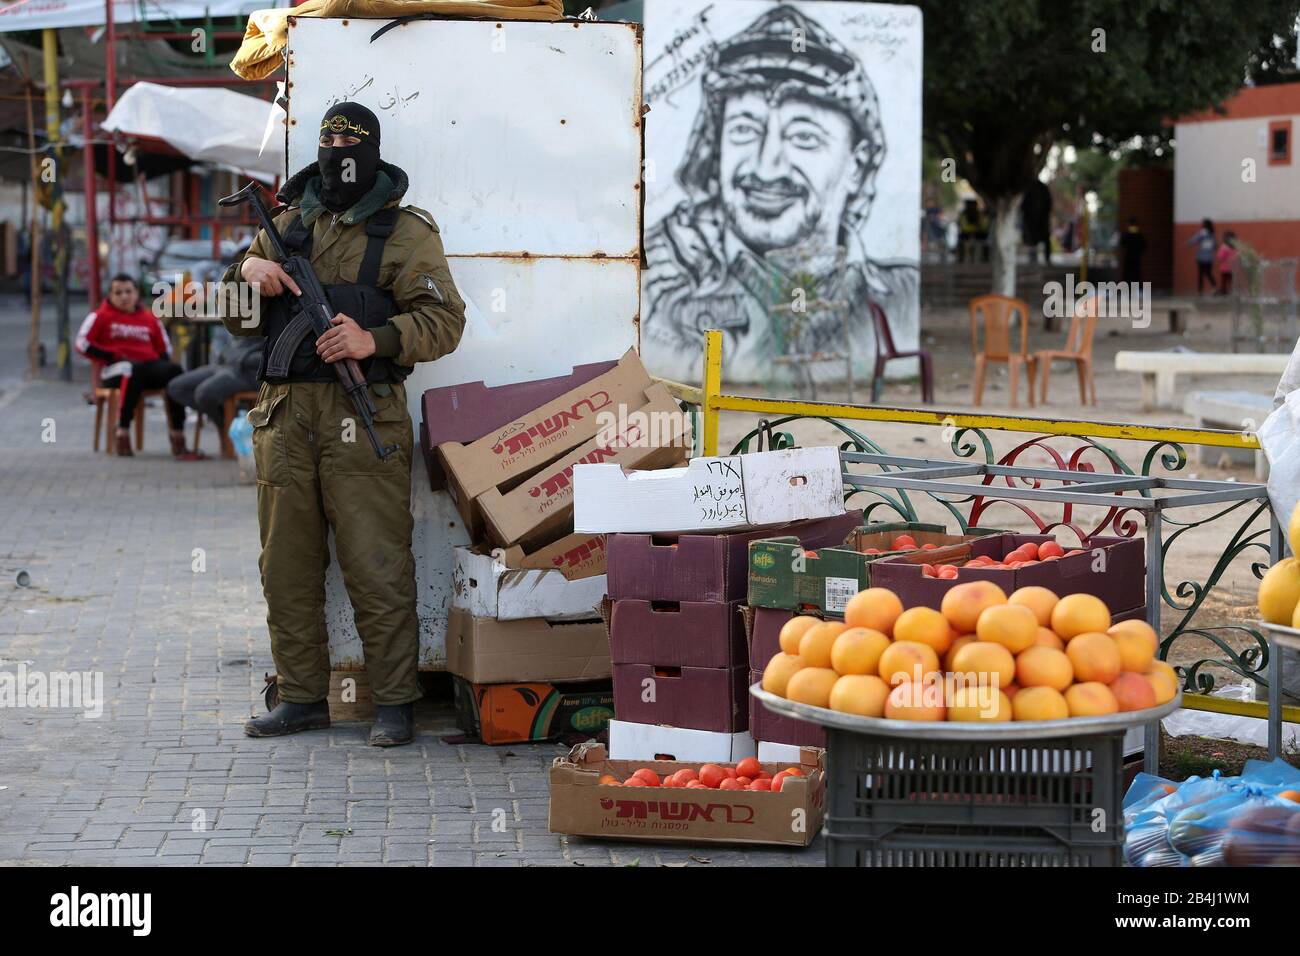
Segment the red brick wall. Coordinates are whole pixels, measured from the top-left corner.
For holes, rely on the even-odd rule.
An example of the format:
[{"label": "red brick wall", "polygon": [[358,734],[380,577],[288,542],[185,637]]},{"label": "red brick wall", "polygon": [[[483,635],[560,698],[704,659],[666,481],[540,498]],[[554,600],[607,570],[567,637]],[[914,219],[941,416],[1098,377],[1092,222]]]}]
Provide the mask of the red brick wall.
[{"label": "red brick wall", "polygon": [[[1117,226],[1120,230],[1127,229],[1129,217],[1135,217],[1148,243],[1143,260],[1143,278],[1152,283],[1153,291],[1166,292],[1174,285],[1175,269],[1173,208],[1174,190],[1173,170],[1165,167],[1122,168],[1119,173],[1119,201]],[[1196,272],[1192,266],[1193,281]]]}]

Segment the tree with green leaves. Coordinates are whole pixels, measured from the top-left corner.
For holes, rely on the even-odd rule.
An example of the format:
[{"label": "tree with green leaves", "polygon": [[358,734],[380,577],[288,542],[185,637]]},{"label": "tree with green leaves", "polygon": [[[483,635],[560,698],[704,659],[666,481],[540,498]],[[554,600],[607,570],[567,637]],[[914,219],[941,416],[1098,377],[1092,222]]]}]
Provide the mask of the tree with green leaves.
[{"label": "tree with green leaves", "polygon": [[1040,172],[1053,143],[1113,148],[1140,138],[1148,144],[1166,141],[1176,117],[1219,105],[1254,74],[1272,80],[1288,70],[1287,53],[1294,57],[1294,31],[1300,6],[1297,0],[1239,0],[1229,5],[1188,0],[910,0],[925,13],[924,133],[939,156],[954,160],[952,168],[972,185],[994,215],[994,292],[1014,295],[1019,202],[1024,189]]}]

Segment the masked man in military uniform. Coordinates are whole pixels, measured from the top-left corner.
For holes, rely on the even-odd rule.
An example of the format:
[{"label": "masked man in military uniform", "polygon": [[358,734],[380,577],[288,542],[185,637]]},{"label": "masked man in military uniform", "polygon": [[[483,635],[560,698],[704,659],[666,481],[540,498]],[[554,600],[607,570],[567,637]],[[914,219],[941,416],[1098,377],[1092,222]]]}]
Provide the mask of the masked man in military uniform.
[{"label": "masked man in military uniform", "polygon": [[[324,607],[330,529],[362,643],[377,714],[368,742],[382,746],[406,743],[413,738],[412,703],[421,696],[417,672],[418,636],[410,503],[412,434],[403,381],[416,363],[435,360],[456,348],[464,327],[464,305],[452,281],[436,224],[425,211],[400,204],[409,182],[405,171],[380,159],[380,125],[374,113],[357,103],[342,103],[330,108],[321,122],[318,161],[290,178],[276,196],[287,208],[274,219],[289,251],[308,256],[336,311],[332,329],[318,339],[309,331],[296,343],[282,343],[297,312],[297,286],[280,266],[262,232],[224,278],[255,284],[261,304],[255,316],[224,320],[233,335],[266,335],[258,405],[248,415],[253,428],[262,552],[260,566],[281,703],[244,726],[249,737],[274,736],[330,726],[327,699],[330,669]],[[376,406],[375,425],[381,443],[399,448],[381,461],[365,435],[331,365],[348,357],[360,362]]]},{"label": "masked man in military uniform", "polygon": [[[808,297],[849,302],[851,345],[856,364],[872,362],[876,342],[867,303],[874,300],[884,308],[896,338],[906,341],[918,328],[918,267],[915,261],[888,263],[871,258],[861,244],[860,229],[869,214],[885,145],[877,94],[858,59],[817,23],[792,7],[781,6],[764,13],[748,28],[716,45],[702,79],[703,99],[677,177],[688,198],[648,231],[645,238],[645,340],[658,372],[678,376],[697,374],[702,333],[711,327],[725,331],[729,368],[735,376],[757,381],[772,356],[779,354],[769,310],[773,300],[808,282],[776,274],[766,253],[800,247],[814,252],[798,271],[813,273]],[[820,316],[803,345],[817,351],[838,351],[844,348],[844,317],[833,313]],[[837,264],[836,247],[847,249],[844,268]]]}]

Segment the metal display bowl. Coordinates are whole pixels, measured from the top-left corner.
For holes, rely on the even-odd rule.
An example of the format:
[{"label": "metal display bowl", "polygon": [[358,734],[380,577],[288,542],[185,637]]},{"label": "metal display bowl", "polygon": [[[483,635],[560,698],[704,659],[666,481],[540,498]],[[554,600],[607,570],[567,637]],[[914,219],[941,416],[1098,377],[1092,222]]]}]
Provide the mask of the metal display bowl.
[{"label": "metal display bowl", "polygon": [[1261,621],[1259,622],[1271,635],[1273,640],[1280,646],[1300,650],[1300,630],[1292,627]]},{"label": "metal display bowl", "polygon": [[821,726],[876,736],[965,741],[983,740],[1006,741],[1079,736],[1126,730],[1158,720],[1180,708],[1182,700],[1181,688],[1175,698],[1163,705],[1148,709],[1107,715],[1047,721],[980,722],[910,721],[863,717],[787,700],[765,691],[756,683],[750,687],[750,693],[774,712]]}]

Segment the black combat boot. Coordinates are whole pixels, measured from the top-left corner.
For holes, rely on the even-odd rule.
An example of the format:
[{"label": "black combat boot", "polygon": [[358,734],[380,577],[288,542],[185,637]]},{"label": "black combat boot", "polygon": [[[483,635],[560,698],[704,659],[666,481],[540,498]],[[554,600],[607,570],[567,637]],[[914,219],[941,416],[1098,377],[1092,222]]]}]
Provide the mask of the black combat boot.
[{"label": "black combat boot", "polygon": [[413,704],[408,703],[399,705],[378,705],[375,722],[369,735],[369,744],[375,746],[395,746],[410,743],[413,739]]},{"label": "black combat boot", "polygon": [[327,700],[307,704],[281,701],[275,708],[265,715],[251,719],[244,725],[245,735],[252,737],[266,737],[292,734],[304,731],[330,728],[330,718]]}]

